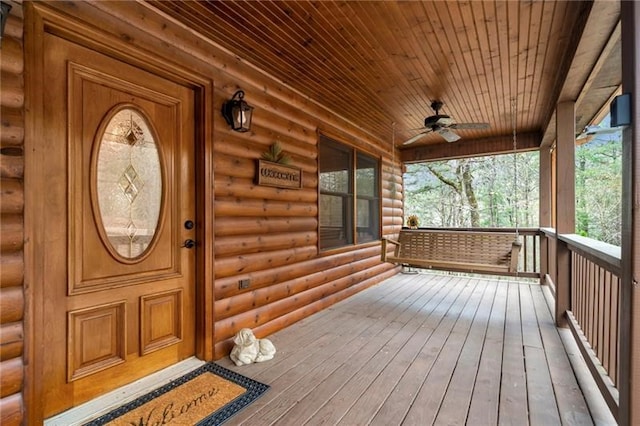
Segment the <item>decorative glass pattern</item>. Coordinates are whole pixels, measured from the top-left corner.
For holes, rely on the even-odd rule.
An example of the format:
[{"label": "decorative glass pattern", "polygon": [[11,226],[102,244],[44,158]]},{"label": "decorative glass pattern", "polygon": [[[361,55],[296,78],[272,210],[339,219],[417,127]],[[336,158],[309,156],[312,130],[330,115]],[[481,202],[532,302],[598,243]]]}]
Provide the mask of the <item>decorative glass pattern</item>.
[{"label": "decorative glass pattern", "polygon": [[127,259],[134,259],[144,254],[156,233],[161,209],[163,186],[160,158],[157,144],[144,116],[138,110],[131,108],[123,108],[110,119],[100,140],[97,162],[97,183],[96,190],[102,224],[109,243],[118,254]]}]

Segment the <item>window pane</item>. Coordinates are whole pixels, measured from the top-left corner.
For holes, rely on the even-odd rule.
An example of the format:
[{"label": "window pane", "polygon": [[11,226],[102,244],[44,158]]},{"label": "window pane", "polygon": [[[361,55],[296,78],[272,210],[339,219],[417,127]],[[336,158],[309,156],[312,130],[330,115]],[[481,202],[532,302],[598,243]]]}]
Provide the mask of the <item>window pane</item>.
[{"label": "window pane", "polygon": [[320,142],[319,153],[319,166],[320,170],[319,181],[321,195],[319,201],[320,233],[320,249],[334,248],[353,244],[353,199],[352,192],[353,172],[352,149],[322,137]]},{"label": "window pane", "polygon": [[360,153],[359,152],[357,159],[356,185],[358,196],[362,196],[377,197],[377,172],[378,164],[375,159]]},{"label": "window pane", "polygon": [[321,194],[320,199],[320,248],[323,249],[339,247],[353,243],[352,228],[349,224],[348,217],[352,216],[350,213],[351,197],[347,195],[345,196]]},{"label": "window pane", "polygon": [[358,211],[357,214],[357,234],[358,242],[362,243],[379,239],[379,209],[377,200],[358,199],[357,206]]},{"label": "window pane", "polygon": [[357,207],[358,211],[357,212],[357,225],[360,232],[360,228],[368,228],[371,222],[370,219],[370,207],[371,201],[359,199]]},{"label": "window pane", "polygon": [[379,182],[379,170],[378,161],[374,158],[358,152],[357,159],[356,182],[357,206],[357,242],[361,243],[378,239],[379,237],[379,192],[378,188]]},{"label": "window pane", "polygon": [[322,139],[320,146],[320,156],[319,160],[320,170],[320,191],[342,193],[349,194],[351,185],[350,182],[350,169],[352,168],[351,151],[335,144]]},{"label": "window pane", "polygon": [[325,191],[332,192],[348,193],[349,175],[348,170],[341,170],[337,171],[325,172],[320,175],[320,180],[321,190]]},{"label": "window pane", "polygon": [[321,198],[320,225],[324,227],[345,227],[345,222],[344,211],[345,209],[343,197],[334,195],[322,194]]}]

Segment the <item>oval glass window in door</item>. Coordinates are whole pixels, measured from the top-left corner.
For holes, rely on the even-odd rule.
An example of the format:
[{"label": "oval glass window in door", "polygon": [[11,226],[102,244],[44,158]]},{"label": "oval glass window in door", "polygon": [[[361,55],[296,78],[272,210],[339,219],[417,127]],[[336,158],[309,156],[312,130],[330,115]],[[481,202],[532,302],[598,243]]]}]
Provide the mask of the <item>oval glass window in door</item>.
[{"label": "oval glass window in door", "polygon": [[117,108],[115,112],[106,117],[107,124],[100,127],[104,130],[97,140],[98,146],[95,161],[96,181],[94,199],[98,201],[99,220],[102,224],[101,234],[108,248],[115,257],[126,262],[141,260],[149,249],[157,232],[162,205],[163,183],[161,159],[158,146],[150,125],[141,111],[131,106]]}]

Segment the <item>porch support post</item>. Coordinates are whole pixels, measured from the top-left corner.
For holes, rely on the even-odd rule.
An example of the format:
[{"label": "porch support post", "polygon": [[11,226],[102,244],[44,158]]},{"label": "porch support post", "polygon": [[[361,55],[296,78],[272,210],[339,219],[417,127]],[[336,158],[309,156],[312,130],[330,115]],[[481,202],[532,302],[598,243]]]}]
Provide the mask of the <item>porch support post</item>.
[{"label": "porch support post", "polygon": [[620,425],[640,424],[640,290],[637,285],[640,274],[640,209],[637,204],[640,197],[640,100],[638,91],[640,87],[640,54],[640,4],[634,1],[621,1],[622,76],[622,92],[631,94],[631,125],[623,129],[622,180],[622,211],[621,258],[622,268],[620,304],[620,357],[619,406],[618,421]]},{"label": "porch support post", "polygon": [[[556,211],[556,235],[575,233],[575,101],[570,101],[558,103],[556,111],[557,134],[556,151]],[[568,248],[558,240],[556,254],[557,270],[556,291],[556,324],[561,327],[567,327],[565,313],[570,307],[570,293],[571,265],[570,258],[571,254]]]},{"label": "porch support post", "polygon": [[[551,151],[548,146],[542,146],[539,151],[539,227],[552,227],[552,187],[551,183],[552,179]],[[546,281],[546,276],[549,272],[549,247],[548,238],[544,235],[540,235],[540,281],[543,285]]]}]

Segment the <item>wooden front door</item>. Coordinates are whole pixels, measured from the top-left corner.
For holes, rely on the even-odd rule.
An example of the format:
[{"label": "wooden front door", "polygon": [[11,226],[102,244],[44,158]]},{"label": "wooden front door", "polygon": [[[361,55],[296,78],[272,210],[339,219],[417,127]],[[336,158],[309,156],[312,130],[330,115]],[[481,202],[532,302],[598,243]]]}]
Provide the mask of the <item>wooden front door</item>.
[{"label": "wooden front door", "polygon": [[[41,154],[42,174],[41,197],[45,197],[41,220],[45,221],[44,268],[46,275],[43,292],[44,329],[40,331],[46,359],[43,363],[44,416],[48,417],[194,355],[195,351],[195,249],[194,94],[191,89],[123,61],[102,54],[47,33],[44,42],[44,73],[49,79],[45,88],[44,120],[49,150]],[[130,63],[140,64],[140,59],[132,56]]]}]

